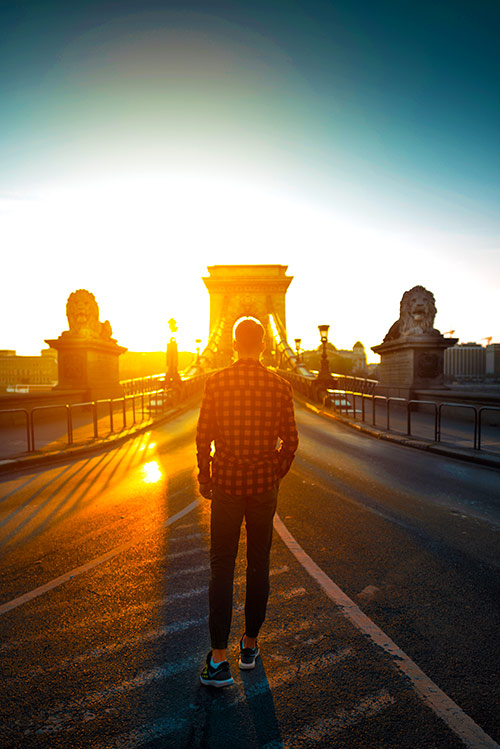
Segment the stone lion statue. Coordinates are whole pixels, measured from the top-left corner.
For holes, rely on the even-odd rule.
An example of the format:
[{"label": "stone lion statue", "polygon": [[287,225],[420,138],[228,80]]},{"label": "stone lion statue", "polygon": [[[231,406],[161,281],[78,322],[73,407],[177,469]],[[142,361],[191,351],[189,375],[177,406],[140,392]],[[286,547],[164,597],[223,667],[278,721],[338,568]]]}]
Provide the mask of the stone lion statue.
[{"label": "stone lion statue", "polygon": [[384,341],[394,340],[410,336],[429,335],[441,335],[439,331],[433,327],[437,310],[436,308],[434,295],[422,286],[418,285],[407,291],[403,295],[400,305],[400,318],[392,326],[385,337]]},{"label": "stone lion statue", "polygon": [[111,324],[106,320],[103,324],[99,320],[99,308],[94,296],[92,293],[84,289],[80,289],[71,293],[67,301],[66,308],[66,312],[70,330],[65,333],[73,337],[110,340],[112,335]]}]

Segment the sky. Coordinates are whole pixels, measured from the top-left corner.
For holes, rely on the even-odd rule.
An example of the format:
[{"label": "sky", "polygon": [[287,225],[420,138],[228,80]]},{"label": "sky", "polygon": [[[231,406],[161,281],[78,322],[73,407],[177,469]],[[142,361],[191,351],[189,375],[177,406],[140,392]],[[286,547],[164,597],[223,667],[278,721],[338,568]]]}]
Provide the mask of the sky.
[{"label": "sky", "polygon": [[464,341],[500,341],[500,3],[492,1],[313,0],[192,2],[3,0],[0,4],[0,245],[1,251],[0,346],[33,355],[67,328],[65,305],[70,292],[84,287],[96,294],[101,320],[109,319],[118,342],[133,351],[162,350],[170,334],[166,320],[176,318],[180,348],[193,350],[195,338],[208,339],[209,297],[201,278],[210,264],[281,263],[294,278],[287,294],[288,340],[301,337],[305,348],[319,345],[318,324],[330,324],[330,340],[340,349],[362,340],[372,362],[379,358],[370,352],[398,317],[401,294],[418,283],[434,293],[438,311],[435,327]]}]

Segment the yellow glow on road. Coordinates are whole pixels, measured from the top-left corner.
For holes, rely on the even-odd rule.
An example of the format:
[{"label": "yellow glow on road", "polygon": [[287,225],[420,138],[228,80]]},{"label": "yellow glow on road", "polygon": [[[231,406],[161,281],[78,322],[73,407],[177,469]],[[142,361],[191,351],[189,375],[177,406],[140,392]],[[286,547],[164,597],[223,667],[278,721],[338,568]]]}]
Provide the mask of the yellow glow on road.
[{"label": "yellow glow on road", "polygon": [[157,462],[158,461],[152,461],[143,465],[141,471],[142,469],[143,479],[144,483],[149,484],[156,483],[163,478],[163,474]]}]

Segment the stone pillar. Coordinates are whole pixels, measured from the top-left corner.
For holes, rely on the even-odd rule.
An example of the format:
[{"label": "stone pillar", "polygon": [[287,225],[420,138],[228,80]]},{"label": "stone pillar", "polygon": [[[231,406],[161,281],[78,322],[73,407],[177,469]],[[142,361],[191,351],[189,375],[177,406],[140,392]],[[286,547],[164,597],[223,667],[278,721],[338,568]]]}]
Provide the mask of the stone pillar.
[{"label": "stone pillar", "polygon": [[44,341],[58,352],[58,384],[53,390],[58,391],[85,391],[84,399],[93,400],[123,396],[123,390],[119,378],[119,356],[128,349],[118,345],[116,340],[111,337],[112,333],[109,322],[101,323],[99,319],[99,310],[93,294],[81,288],[69,296],[66,308],[69,325],[69,330],[62,333],[59,338]]},{"label": "stone pillar", "polygon": [[385,395],[396,395],[400,397],[411,398],[413,389],[426,389],[444,386],[444,350],[455,343],[457,339],[423,335],[385,342],[371,349],[382,357],[379,367],[379,385],[376,392]]},{"label": "stone pillar", "polygon": [[379,384],[376,393],[411,398],[414,390],[440,387],[444,386],[444,351],[455,344],[458,339],[446,338],[433,326],[436,310],[434,295],[422,286],[417,286],[403,294],[400,307],[400,318],[390,329],[381,344],[371,347],[373,351],[381,356],[381,362],[379,366]]}]

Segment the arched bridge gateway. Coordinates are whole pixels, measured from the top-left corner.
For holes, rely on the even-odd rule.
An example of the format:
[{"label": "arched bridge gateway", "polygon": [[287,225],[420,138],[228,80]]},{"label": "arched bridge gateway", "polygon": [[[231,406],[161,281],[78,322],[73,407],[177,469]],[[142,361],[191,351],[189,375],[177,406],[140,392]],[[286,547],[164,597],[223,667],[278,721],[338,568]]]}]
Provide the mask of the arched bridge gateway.
[{"label": "arched bridge gateway", "polygon": [[233,359],[232,334],[235,325],[242,317],[254,317],[260,321],[266,332],[266,350],[264,355],[266,364],[277,365],[284,357],[292,369],[296,369],[306,376],[310,374],[306,368],[298,362],[295,354],[286,339],[286,292],[293,278],[286,275],[287,265],[216,265],[208,267],[209,276],[202,278],[210,296],[210,332],[208,344],[202,354],[202,364],[214,367],[227,366]]},{"label": "arched bridge gateway", "polygon": [[301,362],[287,340],[286,321],[286,293],[294,276],[286,276],[288,266],[275,264],[255,265],[214,265],[207,268],[209,276],[202,278],[210,296],[209,340],[196,365],[190,370],[190,374],[195,374],[203,370],[219,368],[230,364],[233,358],[232,336],[235,325],[243,317],[254,317],[260,321],[266,332],[266,347],[263,362],[268,366],[274,366],[300,391],[317,399],[320,390],[340,386],[347,390],[355,389],[361,392],[373,392],[375,381],[362,378],[336,376],[337,380],[318,377]]}]

